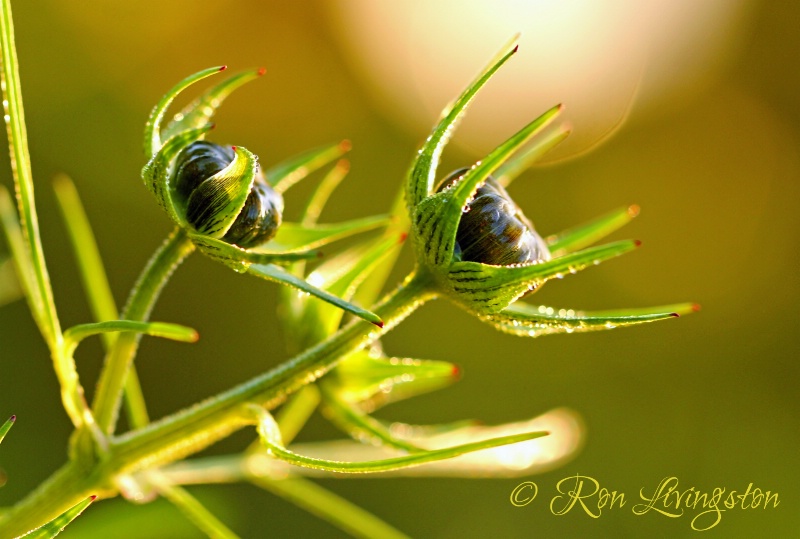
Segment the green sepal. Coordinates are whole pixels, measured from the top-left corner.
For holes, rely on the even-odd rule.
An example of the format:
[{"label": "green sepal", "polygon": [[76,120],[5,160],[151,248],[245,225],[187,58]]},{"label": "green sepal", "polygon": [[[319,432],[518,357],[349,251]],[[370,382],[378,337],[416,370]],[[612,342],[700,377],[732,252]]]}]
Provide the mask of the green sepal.
[{"label": "green sepal", "polygon": [[199,233],[218,239],[223,237],[233,224],[244,206],[253,184],[258,170],[258,158],[246,149],[238,145],[234,150],[234,159],[229,165],[201,183],[198,187],[193,190],[187,202],[187,220],[194,207],[200,208],[198,216],[193,219],[195,230]]},{"label": "green sepal", "polygon": [[166,140],[175,135],[185,130],[201,127],[209,122],[223,102],[230,94],[244,84],[260,77],[265,71],[261,69],[243,72],[227,78],[204,93],[183,109],[161,132],[162,139]]},{"label": "green sepal", "polygon": [[569,136],[572,132],[567,128],[563,126],[556,131],[542,134],[525,147],[512,156],[495,171],[494,177],[501,186],[508,187],[514,179],[524,172],[539,160],[543,156],[559,144]]},{"label": "green sepal", "polygon": [[16,420],[16,416],[12,415],[9,419],[4,422],[2,426],[0,426],[0,442],[1,444],[4,438],[11,428]]},{"label": "green sepal", "polygon": [[277,193],[283,193],[296,183],[320,168],[340,158],[351,149],[351,143],[346,140],[336,144],[325,146],[307,151],[290,158],[265,171],[267,181]]},{"label": "green sepal", "polygon": [[172,101],[184,90],[193,84],[207,77],[215,74],[226,69],[226,65],[217,67],[209,68],[189,76],[182,80],[163,96],[153,109],[146,124],[144,132],[144,150],[146,155],[153,155],[158,152],[162,145],[161,130],[161,126],[167,110]]},{"label": "green sepal", "polygon": [[216,261],[221,262],[237,272],[242,273],[252,264],[286,263],[301,260],[318,258],[322,254],[315,250],[280,253],[257,252],[251,249],[245,249],[205,235],[193,233],[189,233],[189,237],[202,253]]},{"label": "green sepal", "polygon": [[49,539],[57,536],[61,531],[84,511],[96,498],[96,496],[90,496],[75,505],[51,521],[36,529],[29,532],[22,536],[29,539]]},{"label": "green sepal", "polygon": [[370,311],[359,307],[314,286],[304,280],[273,264],[252,264],[246,270],[247,273],[264,279],[270,281],[291,286],[301,291],[312,295],[369,322],[379,326],[383,325],[382,319]]},{"label": "green sepal", "polygon": [[436,172],[442,152],[449,141],[450,136],[472,100],[481,88],[494,74],[517,50],[517,40],[519,36],[515,36],[512,40],[508,42],[452,104],[443,111],[443,118],[436,126],[420,149],[411,167],[406,184],[406,204],[410,211],[429,195],[436,179]]},{"label": "green sepal", "polygon": [[640,243],[632,240],[625,240],[595,247],[536,264],[504,266],[495,266],[472,262],[459,261],[452,264],[445,280],[445,290],[457,301],[473,312],[480,314],[492,314],[503,310],[511,303],[527,292],[534,290],[548,280],[573,273],[635,249]]},{"label": "green sepal", "polygon": [[187,225],[185,218],[176,208],[170,187],[170,163],[181,150],[193,142],[199,139],[214,126],[209,124],[195,129],[191,129],[174,136],[158,149],[142,170],[142,178],[149,191],[154,194],[159,204],[168,214],[173,221],[184,229]]},{"label": "green sepal", "polygon": [[532,337],[562,333],[574,333],[605,330],[669,319],[695,311],[695,305],[690,303],[670,305],[640,309],[588,312],[542,306],[534,306],[517,302],[498,313],[481,316],[481,319],[503,332],[519,336]]},{"label": "green sepal", "polygon": [[410,211],[429,195],[432,189],[441,154],[448,142],[452,132],[473,98],[481,88],[508,59],[517,51],[517,44],[518,36],[514,36],[490,62],[484,70],[474,79],[454,102],[443,111],[443,118],[435,127],[419,151],[409,171],[405,189],[407,206]]},{"label": "green sepal", "polygon": [[420,204],[415,215],[416,234],[418,239],[417,246],[421,257],[430,264],[436,266],[449,265],[452,259],[458,226],[464,208],[477,189],[486,179],[493,172],[524,144],[539,133],[556,118],[562,109],[561,105],[557,105],[538,117],[499,146],[457,180],[455,184],[441,192],[431,196]]},{"label": "green sepal", "polygon": [[605,237],[628,223],[639,214],[639,208],[636,204],[631,206],[619,208],[600,217],[583,224],[550,236],[545,239],[550,251],[553,256],[560,256],[586,247]]},{"label": "green sepal", "polygon": [[305,226],[297,223],[283,222],[274,237],[268,242],[252,250],[256,252],[269,253],[282,253],[304,251],[317,248],[346,237],[385,226],[391,221],[388,217],[380,215],[355,219],[339,223]]}]

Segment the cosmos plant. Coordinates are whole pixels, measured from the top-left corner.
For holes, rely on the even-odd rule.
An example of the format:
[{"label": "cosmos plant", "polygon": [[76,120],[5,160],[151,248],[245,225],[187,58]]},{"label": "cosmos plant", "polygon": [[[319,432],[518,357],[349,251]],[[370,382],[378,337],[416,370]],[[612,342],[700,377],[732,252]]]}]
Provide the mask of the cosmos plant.
[{"label": "cosmos plant", "polygon": [[[561,105],[549,109],[474,165],[440,176],[439,158],[468,105],[498,69],[518,51],[513,39],[447,109],[413,160],[402,186],[402,197],[389,215],[362,217],[338,224],[317,222],[328,197],[347,173],[347,142],[320,147],[265,169],[245,146],[225,146],[209,141],[215,111],[236,88],[264,73],[260,69],[223,78],[168,121],[167,110],[175,97],[225,69],[217,66],[183,79],[158,102],[145,125],[143,182],[176,227],[144,267],[121,312],[115,307],[89,224],[71,181],[62,177],[55,185],[96,321],[61,330],[38,230],[9,1],[2,1],[2,51],[4,103],[18,208],[7,191],[0,189],[0,214],[11,257],[0,269],[15,268],[16,282],[5,286],[0,297],[9,302],[19,288],[49,349],[60,387],[62,404],[75,429],[67,449],[68,462],[30,495],[0,514],[0,536],[53,537],[93,502],[120,495],[140,502],[164,496],[210,537],[235,537],[234,533],[191,495],[186,485],[246,481],[284,497],[357,537],[405,537],[393,527],[314,483],[308,477],[380,472],[405,475],[496,476],[528,475],[558,464],[574,452],[582,438],[573,413],[556,409],[528,421],[485,427],[469,419],[443,425],[386,424],[372,413],[388,403],[448,387],[458,379],[458,367],[445,361],[388,356],[380,345],[381,337],[428,301],[443,297],[500,331],[527,337],[608,329],[668,319],[697,309],[692,303],[595,313],[530,304],[529,296],[546,283],[634,250],[639,244],[631,239],[592,247],[595,242],[631,220],[639,210],[625,207],[564,232],[543,237],[505,190],[520,173],[570,133],[558,121]],[[277,367],[213,397],[154,422],[149,420],[134,363],[142,334],[193,343],[198,333],[180,324],[150,321],[150,312],[175,269],[196,250],[236,271],[281,285],[281,310],[287,338],[301,353]],[[92,402],[88,403],[73,359],[76,346],[89,337],[102,336],[107,353]],[[341,440],[292,445],[292,440],[318,408],[348,436]],[[283,198],[294,184],[317,171],[324,172],[297,222],[283,221]],[[253,427],[255,442],[244,452],[215,459],[187,458],[238,430]],[[410,244],[417,262],[409,275],[385,297],[378,298],[403,244]],[[117,422],[124,402],[130,430],[117,434]],[[345,236],[366,237],[338,250],[330,246]],[[14,416],[0,428],[0,442],[14,423]]]}]

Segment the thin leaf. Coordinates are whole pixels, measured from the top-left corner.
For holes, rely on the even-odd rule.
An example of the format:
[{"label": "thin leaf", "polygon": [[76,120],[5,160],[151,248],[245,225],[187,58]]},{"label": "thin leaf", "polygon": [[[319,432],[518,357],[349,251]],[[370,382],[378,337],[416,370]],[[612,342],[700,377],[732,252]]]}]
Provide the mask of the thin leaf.
[{"label": "thin leaf", "polygon": [[262,441],[270,454],[274,457],[294,465],[308,468],[345,473],[371,473],[392,470],[434,462],[481,450],[513,444],[530,440],[548,435],[548,432],[531,432],[489,439],[446,448],[427,451],[404,456],[374,461],[355,462],[337,461],[307,457],[290,451],[284,447],[280,439],[280,434],[277,424],[270,414],[260,407],[253,406],[248,408],[258,417],[257,428]]},{"label": "thin leaf", "polygon": [[17,214],[13,206],[10,195],[6,188],[0,185],[0,219],[16,270],[16,275],[23,291],[34,319],[41,331],[44,331],[44,309],[40,297],[36,291],[35,274],[32,261],[17,218]]},{"label": "thin leaf", "polygon": [[73,350],[83,339],[95,335],[111,332],[133,332],[183,342],[193,343],[197,341],[199,337],[197,332],[191,328],[177,324],[158,322],[147,322],[127,320],[115,320],[102,322],[76,325],[65,331],[64,336],[65,347],[69,350]]},{"label": "thin leaf", "polygon": [[528,169],[544,155],[568,137],[571,132],[568,128],[563,127],[553,132],[547,133],[531,142],[531,143],[511,157],[497,169],[494,175],[497,181],[501,186],[506,187],[517,177]]},{"label": "thin leaf", "polygon": [[406,202],[410,209],[416,207],[431,191],[442,152],[449,140],[450,136],[473,98],[481,88],[494,74],[517,50],[518,34],[505,45],[483,70],[467,87],[452,105],[448,106],[443,113],[443,118],[433,130],[419,151],[409,173],[406,188],[407,197]]},{"label": "thin leaf", "polygon": [[452,264],[448,277],[451,291],[459,301],[464,302],[476,311],[485,314],[498,313],[523,294],[540,286],[548,280],[577,272],[591,266],[631,251],[640,245],[639,241],[625,240],[595,247],[536,264],[508,266],[494,266],[471,262],[457,262]]},{"label": "thin leaf", "polygon": [[247,477],[251,483],[294,503],[299,507],[340,528],[348,534],[358,538],[369,539],[379,538],[384,539],[408,539],[407,536],[362,508],[311,481],[295,477],[280,479],[273,479],[256,475]]},{"label": "thin leaf", "polygon": [[208,123],[226,98],[234,91],[246,83],[258,78],[264,74],[266,70],[262,69],[248,71],[229,77],[211,88],[192,102],[179,113],[172,120],[161,132],[161,136],[165,140],[187,129],[198,128]]},{"label": "thin leaf", "polygon": [[402,393],[403,397],[416,396],[436,388],[448,386],[458,380],[460,373],[458,367],[452,363],[444,361],[393,357],[376,357],[367,350],[361,350],[348,356],[340,362],[328,380],[335,385],[336,394],[347,402],[360,403],[371,399],[377,395],[383,396],[386,401],[401,400],[392,393]]},{"label": "thin leaf", "polygon": [[553,256],[561,256],[589,246],[625,225],[638,215],[640,210],[636,204],[631,206],[619,208],[607,214],[586,223],[551,236],[547,237],[546,241]]},{"label": "thin leaf", "polygon": [[303,179],[311,173],[328,164],[333,162],[341,157],[351,149],[351,144],[347,139],[337,144],[316,148],[300,154],[280,163],[265,171],[267,182],[279,193],[283,193],[296,183]]},{"label": "thin leaf", "polygon": [[43,251],[34,197],[34,191],[20,83],[12,17],[9,0],[2,0],[2,11],[0,15],[0,53],[2,57],[0,76],[3,98],[4,118],[7,128],[10,162],[16,190],[21,227],[24,232],[22,236],[26,246],[34,277],[31,283],[31,294],[37,298],[32,302],[39,311],[34,317],[51,350],[54,350],[61,337],[61,331]]},{"label": "thin leaf", "polygon": [[61,531],[84,511],[96,498],[96,496],[90,496],[72,507],[48,523],[22,536],[31,539],[49,539],[57,536]]},{"label": "thin leaf", "polygon": [[387,216],[371,216],[333,224],[315,225],[311,227],[306,227],[296,223],[284,222],[273,239],[267,243],[254,249],[253,252],[270,253],[283,253],[303,251],[317,248],[337,240],[359,233],[386,226],[390,221]]},{"label": "thin leaf", "polygon": [[165,94],[152,110],[145,127],[144,142],[144,151],[146,155],[154,155],[162,148],[161,125],[165,116],[167,109],[174,99],[184,90],[193,84],[207,77],[225,70],[227,66],[219,66],[204,70],[189,76],[181,81]]},{"label": "thin leaf", "polygon": [[299,290],[310,294],[336,306],[360,318],[379,326],[384,324],[376,314],[345,301],[314,286],[302,279],[293,275],[280,267],[270,264],[265,265],[259,264],[253,264],[247,268],[247,273],[271,281],[291,286]]},{"label": "thin leaf", "polygon": [[[80,271],[83,286],[91,311],[96,322],[115,320],[120,318],[92,230],[74,184],[66,175],[58,175],[54,181],[53,185]],[[131,365],[125,384],[125,401],[129,422],[136,429],[149,423],[149,417],[135,366]],[[111,333],[103,333],[103,340],[107,351],[112,346],[116,336]]]},{"label": "thin leaf", "polygon": [[17,417],[13,414],[0,428],[0,444],[15,422]]},{"label": "thin leaf", "polygon": [[[551,432],[548,436],[509,446],[502,446],[487,450],[475,452],[413,468],[404,468],[383,473],[382,477],[519,477],[544,472],[557,467],[573,457],[580,448],[585,437],[585,427],[577,414],[569,409],[560,408],[549,411],[537,417],[517,422],[489,426],[473,424],[439,433],[420,432],[416,426],[404,433],[402,428],[393,429],[393,433],[411,443],[432,450],[505,436],[535,431]],[[386,448],[358,443],[348,440],[329,441],[298,444],[292,447],[298,453],[324,459],[347,459],[370,460],[384,458],[390,453]],[[359,476],[337,474],[286,465],[282,466],[270,459],[273,464],[267,468],[271,474],[278,477],[287,473],[306,476],[346,478]]]},{"label": "thin leaf", "polygon": [[158,473],[151,473],[148,477],[160,494],[174,505],[199,529],[211,538],[218,539],[237,539],[238,537],[209,510],[204,506],[184,488],[170,483]]},{"label": "thin leaf", "polygon": [[502,331],[519,336],[536,337],[549,334],[597,331],[629,326],[677,317],[682,313],[692,312],[693,304],[680,304],[642,309],[601,312],[586,312],[569,309],[556,309],[544,306],[533,306],[517,302],[498,313],[481,317],[485,321]]}]

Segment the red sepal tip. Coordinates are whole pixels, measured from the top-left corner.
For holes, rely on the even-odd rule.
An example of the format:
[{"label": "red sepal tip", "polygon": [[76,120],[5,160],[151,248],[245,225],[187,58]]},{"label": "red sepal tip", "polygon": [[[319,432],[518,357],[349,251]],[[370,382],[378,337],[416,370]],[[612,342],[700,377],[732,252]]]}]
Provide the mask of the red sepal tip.
[{"label": "red sepal tip", "polygon": [[701,305],[697,303],[694,303],[692,306],[692,311],[695,312],[699,312],[701,309]]},{"label": "red sepal tip", "polygon": [[13,415],[9,418],[9,422],[14,423],[16,420],[16,415]]},{"label": "red sepal tip", "polygon": [[669,316],[674,317],[680,317],[680,314],[676,312],[673,312],[669,314],[671,315]]},{"label": "red sepal tip", "polygon": [[640,212],[640,206],[636,204],[633,204],[628,207],[627,211],[628,215],[632,218],[637,216]]},{"label": "red sepal tip", "polygon": [[97,499],[97,495],[91,495],[90,497],[91,501],[93,501]]},{"label": "red sepal tip", "polygon": [[235,152],[237,149],[237,147],[236,146],[232,146],[232,150]]},{"label": "red sepal tip", "polygon": [[264,67],[262,67],[258,69],[257,74],[259,76],[263,76],[266,72],[266,68]]},{"label": "red sepal tip", "polygon": [[227,65],[224,65],[220,67],[219,69],[220,73],[221,71],[225,71],[227,69]]},{"label": "red sepal tip", "polygon": [[343,140],[339,143],[339,149],[344,152],[349,152],[352,148],[352,144],[350,140],[347,139]]},{"label": "red sepal tip", "polygon": [[518,43],[517,46],[516,44],[514,48],[513,47],[512,53],[516,53],[518,51],[519,47]]},{"label": "red sepal tip", "polygon": [[350,161],[347,159],[340,159],[336,164],[336,168],[337,168],[341,171],[339,172],[345,173],[349,172],[350,168]]},{"label": "red sepal tip", "polygon": [[461,375],[461,370],[457,365],[453,365],[451,372],[451,376],[455,379],[460,379]]},{"label": "red sepal tip", "polygon": [[398,242],[399,243],[401,244],[405,242],[408,237],[408,233],[404,232],[400,234]]},{"label": "red sepal tip", "polygon": [[635,247],[640,247],[642,244],[641,240],[634,240],[634,243]]},{"label": "red sepal tip", "polygon": [[378,320],[380,321],[372,322],[372,323],[377,326],[377,327],[382,328],[384,327],[384,323],[382,320]]}]

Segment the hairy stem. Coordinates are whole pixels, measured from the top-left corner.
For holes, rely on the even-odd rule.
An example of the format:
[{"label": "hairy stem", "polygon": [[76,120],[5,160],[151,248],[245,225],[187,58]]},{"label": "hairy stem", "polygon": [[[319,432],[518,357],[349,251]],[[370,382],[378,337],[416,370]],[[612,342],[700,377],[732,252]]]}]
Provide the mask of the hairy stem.
[{"label": "hairy stem", "polygon": [[[124,320],[146,321],[164,286],[174,271],[193,250],[194,246],[182,229],[177,228],[154,254],[142,272],[133,289],[120,318]],[[106,356],[103,370],[98,383],[93,408],[97,423],[104,433],[112,434],[117,421],[123,391],[130,366],[136,353],[141,335],[128,332],[120,334]]]},{"label": "hairy stem", "polygon": [[[242,413],[242,405],[256,403],[270,410],[282,403],[286,397],[325,374],[344,356],[369,345],[395,326],[422,304],[435,297],[429,274],[412,274],[403,285],[385,298],[374,310],[385,322],[383,329],[363,320],[355,320],[324,341],[268,372],[216,396],[147,426],[112,439],[108,453],[90,469],[76,461],[68,463],[40,487],[3,516],[0,522],[0,532],[13,536],[23,533],[51,519],[87,496],[93,494],[108,497],[116,494],[115,477],[148,467],[175,461],[199,451],[252,422],[247,420]],[[165,246],[174,242],[174,236]]]}]

